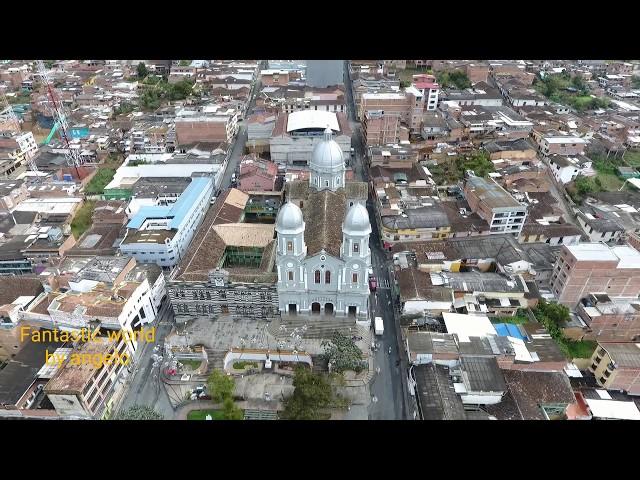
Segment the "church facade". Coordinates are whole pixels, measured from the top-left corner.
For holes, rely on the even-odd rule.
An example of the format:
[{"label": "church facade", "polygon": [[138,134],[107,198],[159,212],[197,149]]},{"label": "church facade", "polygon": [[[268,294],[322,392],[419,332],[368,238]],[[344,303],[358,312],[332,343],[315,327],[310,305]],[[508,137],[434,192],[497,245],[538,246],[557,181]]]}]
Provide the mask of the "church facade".
[{"label": "church facade", "polygon": [[369,247],[369,237],[372,231],[366,206],[367,194],[367,184],[363,182],[345,182],[345,165],[342,150],[332,137],[332,131],[327,127],[323,140],[315,146],[310,163],[310,177],[308,182],[290,182],[286,188],[287,201],[280,209],[276,222],[277,242],[277,287],[280,314],[320,314],[354,318],[358,321],[366,321],[368,317],[369,299],[368,270],[371,265],[371,253]]}]

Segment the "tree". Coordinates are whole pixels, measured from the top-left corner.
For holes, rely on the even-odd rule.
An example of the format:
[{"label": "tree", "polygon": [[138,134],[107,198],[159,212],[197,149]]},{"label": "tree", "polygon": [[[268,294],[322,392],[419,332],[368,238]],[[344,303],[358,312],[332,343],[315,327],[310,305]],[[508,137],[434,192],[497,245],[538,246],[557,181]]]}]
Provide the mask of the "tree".
[{"label": "tree", "polygon": [[208,387],[213,401],[217,403],[220,403],[224,401],[228,398],[232,399],[235,387],[235,383],[233,377],[226,375],[221,370],[214,370],[207,380]]},{"label": "tree", "polygon": [[118,420],[164,420],[164,416],[158,412],[153,409],[152,407],[140,405],[134,405],[126,410],[119,412],[117,416],[113,419]]},{"label": "tree", "polygon": [[334,397],[333,390],[326,376],[321,374],[315,373],[301,365],[296,365],[294,372],[293,386],[295,387],[294,393],[284,401],[284,410],[280,418],[291,420],[318,420],[324,418],[321,410],[330,406]]},{"label": "tree", "polygon": [[583,196],[594,191],[593,185],[587,177],[579,176],[575,181],[575,186],[576,190],[579,195]]},{"label": "tree", "polygon": [[347,370],[352,370],[358,373],[362,371],[366,365],[362,358],[362,353],[360,349],[351,338],[344,335],[335,330],[331,341],[323,341],[321,345],[324,347],[325,351],[322,356],[328,361],[333,372],[341,373]]},{"label": "tree", "polygon": [[137,74],[139,78],[146,78],[149,73],[149,72],[145,64],[141,62],[141,63],[138,64],[137,69]]},{"label": "tree", "polygon": [[223,418],[226,420],[244,420],[244,414],[242,410],[238,407],[236,405],[231,397],[224,398],[223,407]]},{"label": "tree", "polygon": [[467,75],[464,71],[458,70],[448,70],[436,73],[436,78],[439,84],[443,87],[454,87],[458,89],[463,89],[471,87],[471,83]]},{"label": "tree", "polygon": [[494,172],[494,164],[491,162],[489,153],[483,150],[477,150],[464,157],[458,157],[456,160],[456,165],[460,176],[463,176],[465,171],[472,170],[477,176],[484,177],[490,172]]},{"label": "tree", "polygon": [[179,62],[179,66],[189,66],[191,62],[190,60],[180,60]]}]

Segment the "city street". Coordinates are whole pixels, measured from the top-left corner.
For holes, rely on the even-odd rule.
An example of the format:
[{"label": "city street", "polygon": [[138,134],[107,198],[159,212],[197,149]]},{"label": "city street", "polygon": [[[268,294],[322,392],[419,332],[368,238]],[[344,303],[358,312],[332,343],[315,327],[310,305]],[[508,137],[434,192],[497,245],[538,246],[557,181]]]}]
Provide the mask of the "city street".
[{"label": "city street", "polygon": [[[403,383],[406,362],[399,350],[398,330],[395,318],[391,286],[392,279],[389,270],[390,264],[382,247],[373,204],[369,199],[367,206],[372,226],[372,234],[370,238],[371,259],[373,271],[378,281],[377,291],[370,296],[370,306],[372,326],[374,317],[379,316],[383,318],[384,326],[384,335],[374,337],[379,346],[375,354],[375,368],[379,368],[370,385],[370,395],[378,401],[372,401],[369,408],[369,418],[373,420],[380,419],[406,419],[404,395],[405,387]],[[345,62],[345,81],[347,108],[350,125],[353,131],[352,143],[355,153],[352,163],[356,181],[369,181],[365,163],[366,153],[365,142],[360,123],[356,121],[355,107],[348,70],[348,62]]]},{"label": "city street", "polygon": [[167,299],[162,305],[157,318],[153,326],[157,328],[155,344],[142,344],[143,351],[132,375],[128,380],[127,391],[119,409],[124,410],[136,404],[151,407],[163,415],[165,419],[172,419],[174,414],[168,397],[159,377],[157,369],[153,370],[153,354],[155,345],[163,346],[165,336],[171,331],[173,320],[173,312]]}]

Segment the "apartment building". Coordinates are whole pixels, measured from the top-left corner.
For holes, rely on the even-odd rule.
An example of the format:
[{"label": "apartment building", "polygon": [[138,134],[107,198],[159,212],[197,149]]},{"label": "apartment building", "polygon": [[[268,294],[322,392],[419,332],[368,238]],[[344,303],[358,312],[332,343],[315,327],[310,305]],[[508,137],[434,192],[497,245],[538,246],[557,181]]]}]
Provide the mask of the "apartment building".
[{"label": "apartment building", "polygon": [[176,141],[179,146],[200,143],[218,143],[222,142],[231,143],[238,130],[238,125],[239,112],[234,109],[208,109],[206,108],[200,113],[191,114],[191,112],[186,112],[175,118],[175,123]]},{"label": "apartment building", "polygon": [[599,342],[597,347],[592,356],[589,371],[595,375],[596,380],[599,385],[608,390],[617,390],[622,391],[630,395],[640,395],[640,344],[634,343],[609,343]]},{"label": "apartment building", "polygon": [[555,264],[550,283],[552,289],[560,303],[573,307],[584,297],[592,292],[604,292],[611,296],[620,297],[637,297],[640,293],[640,252],[627,245],[619,245],[611,247],[603,243],[584,243],[576,245],[563,245],[561,252]]},{"label": "apartment building", "polygon": [[289,70],[271,69],[269,70],[261,70],[260,75],[260,81],[262,85],[267,86],[285,86],[289,84]]},{"label": "apartment building", "polygon": [[[58,414],[62,416],[74,416],[98,419],[108,418],[115,398],[122,390],[124,383],[123,371],[134,363],[129,358],[127,362],[126,342],[123,338],[118,341],[111,341],[102,336],[101,341],[93,341],[82,344],[69,353],[67,359],[45,386],[44,391]],[[98,368],[91,363],[77,364],[69,359],[74,355],[108,356],[113,356],[114,360],[110,362],[106,362]]]},{"label": "apartment building", "polygon": [[576,312],[580,316],[587,326],[580,338],[587,340],[596,340],[600,342],[627,342],[640,340],[640,300],[636,299],[611,297],[605,293],[592,293],[580,300],[576,308]]},{"label": "apartment building", "polygon": [[127,224],[127,233],[119,247],[122,254],[131,256],[141,263],[154,263],[162,267],[172,267],[180,261],[208,208],[213,191],[213,181],[211,177],[197,177],[192,179],[189,185],[174,203],[170,203],[169,199],[165,199],[168,204],[152,206],[142,206]]},{"label": "apartment building", "polygon": [[572,135],[565,135],[541,132],[534,129],[532,133],[532,138],[536,143],[540,152],[545,156],[549,156],[555,154],[563,156],[573,156],[584,155],[584,151],[588,142],[583,138]]},{"label": "apartment building", "polygon": [[10,158],[22,163],[34,157],[39,149],[32,132],[22,132],[20,133],[7,133],[0,135],[0,149],[5,151],[5,154]]},{"label": "apartment building", "polygon": [[549,161],[550,170],[556,180],[561,184],[565,184],[575,180],[579,174],[583,174],[589,172],[592,166],[592,161],[588,158],[582,155],[574,156],[573,157],[554,154],[550,154]]},{"label": "apartment building", "polygon": [[373,110],[365,112],[362,124],[363,132],[368,146],[379,145],[383,145],[393,143],[397,143],[403,140],[408,140],[409,134],[409,129],[402,124],[401,116],[393,113],[386,113],[382,110]]},{"label": "apartment building", "polygon": [[518,201],[492,179],[486,179],[469,174],[465,180],[463,191],[471,210],[476,213],[490,225],[490,234],[510,233],[519,235],[524,225],[527,214],[527,208]]}]

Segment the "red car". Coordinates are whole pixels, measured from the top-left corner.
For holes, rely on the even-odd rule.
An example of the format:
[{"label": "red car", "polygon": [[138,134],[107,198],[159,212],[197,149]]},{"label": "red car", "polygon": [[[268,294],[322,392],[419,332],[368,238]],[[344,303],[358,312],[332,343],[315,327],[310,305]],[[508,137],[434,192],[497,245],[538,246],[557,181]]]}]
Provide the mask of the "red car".
[{"label": "red car", "polygon": [[369,282],[370,290],[372,291],[376,291],[377,287],[377,280],[375,276],[371,275],[369,277]]}]

